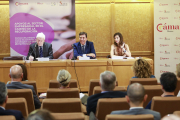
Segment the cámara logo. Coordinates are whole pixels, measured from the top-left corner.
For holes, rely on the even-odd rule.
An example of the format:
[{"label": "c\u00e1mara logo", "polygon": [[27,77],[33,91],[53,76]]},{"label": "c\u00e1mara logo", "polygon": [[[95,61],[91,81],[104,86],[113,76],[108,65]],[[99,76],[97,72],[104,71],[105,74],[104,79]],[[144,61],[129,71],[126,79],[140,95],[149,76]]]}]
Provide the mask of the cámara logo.
[{"label": "c\u00e1mara logo", "polygon": [[176,53],[180,53],[179,49],[178,51],[177,49]]},{"label": "c\u00e1mara logo", "polygon": [[160,44],[160,47],[164,47],[169,46],[169,44]]},{"label": "c\u00e1mara logo", "polygon": [[165,73],[170,71],[166,71],[160,70],[160,73]]},{"label": "c\u00e1mara logo", "polygon": [[168,6],[168,4],[166,4],[160,3],[159,6]]},{"label": "c\u00e1mara logo", "polygon": [[160,60],[168,60],[170,58],[166,58],[160,57]]},{"label": "c\u00e1mara logo", "polygon": [[15,5],[18,6],[24,5],[28,5],[28,3],[24,3],[16,2]]},{"label": "c\u00e1mara logo", "polygon": [[160,20],[164,20],[169,18],[168,17],[159,17]]},{"label": "c\u00e1mara logo", "polygon": [[180,25],[166,25],[166,22],[164,25],[161,23],[159,23],[156,28],[158,30],[156,31],[163,32],[163,30],[167,30],[169,32],[173,32],[173,30],[180,30]]},{"label": "c\u00e1mara logo", "polygon": [[176,37],[176,40],[180,40],[180,37]]},{"label": "c\u00e1mara logo", "polygon": [[165,67],[170,67],[170,65],[166,64],[165,63]]}]

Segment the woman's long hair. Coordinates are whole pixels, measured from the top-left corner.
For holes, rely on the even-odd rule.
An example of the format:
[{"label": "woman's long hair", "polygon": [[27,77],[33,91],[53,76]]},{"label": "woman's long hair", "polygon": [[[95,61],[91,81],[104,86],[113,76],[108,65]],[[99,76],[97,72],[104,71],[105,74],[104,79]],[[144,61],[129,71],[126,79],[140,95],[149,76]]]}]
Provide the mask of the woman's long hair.
[{"label": "woman's long hair", "polygon": [[118,46],[122,46],[124,42],[123,41],[123,37],[121,33],[118,32],[114,34],[114,38],[115,40],[115,36],[118,35],[120,38],[119,44],[117,44],[114,40],[114,45],[118,47]]}]

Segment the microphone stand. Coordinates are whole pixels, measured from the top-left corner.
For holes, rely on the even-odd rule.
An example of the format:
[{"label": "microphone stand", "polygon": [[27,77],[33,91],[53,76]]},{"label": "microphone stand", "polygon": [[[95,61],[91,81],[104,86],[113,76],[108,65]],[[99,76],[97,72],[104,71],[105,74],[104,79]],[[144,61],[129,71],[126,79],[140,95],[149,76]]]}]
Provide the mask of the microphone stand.
[{"label": "microphone stand", "polygon": [[74,44],[71,45],[73,49],[73,58],[70,60],[76,60],[76,58],[74,56]]}]

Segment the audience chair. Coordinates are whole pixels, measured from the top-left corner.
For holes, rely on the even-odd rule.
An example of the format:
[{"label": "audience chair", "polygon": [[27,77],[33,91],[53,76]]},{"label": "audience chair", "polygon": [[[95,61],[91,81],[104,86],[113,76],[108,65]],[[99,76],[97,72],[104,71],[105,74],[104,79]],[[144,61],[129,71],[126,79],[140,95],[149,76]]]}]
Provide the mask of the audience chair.
[{"label": "audience chair", "polygon": [[11,56],[9,57],[4,57],[3,60],[23,60],[24,56]]},{"label": "audience chair", "polygon": [[143,85],[157,85],[157,79],[155,78],[131,78],[130,80],[130,84],[135,83],[139,83]]},{"label": "audience chair", "polygon": [[180,117],[180,111],[174,111],[173,114],[179,117]]},{"label": "audience chair", "polygon": [[[116,86],[114,90],[112,91],[123,91],[124,92],[128,90],[124,87],[122,86],[121,86]],[[96,86],[95,88],[94,86],[93,94],[101,93],[101,87],[100,86]]]},{"label": "audience chair", "polygon": [[176,88],[174,92],[175,96],[177,96],[177,95],[180,90],[180,77],[177,82],[177,84]]},{"label": "audience chair", "polygon": [[46,109],[52,112],[53,113],[63,113],[78,112],[82,112],[81,106],[81,102],[80,98],[56,98],[57,99],[53,98],[55,99],[51,98],[53,99],[43,99],[41,107],[41,109]]},{"label": "audience chair", "polygon": [[[33,86],[36,93],[38,95],[36,83],[36,81],[21,81],[22,84],[32,85]],[[11,84],[11,81],[8,81],[8,84]]]},{"label": "audience chair", "polygon": [[5,109],[8,109],[6,110],[11,109],[12,109],[21,111],[24,117],[27,117],[28,116],[28,112],[26,100],[25,98],[8,98],[7,103]]},{"label": "audience chair", "polygon": [[[91,79],[89,84],[89,88],[88,95],[89,96],[93,95],[93,91],[94,87],[99,86],[100,86],[99,83],[100,80],[98,79]],[[116,86],[118,86],[118,81],[116,81]]]},{"label": "audience chair", "polygon": [[129,105],[126,100],[126,98],[102,98],[98,100],[96,112],[96,116],[98,120],[105,120],[106,115],[111,113],[112,111],[119,110],[129,110]]},{"label": "audience chair", "polygon": [[25,98],[27,103],[28,111],[28,113],[30,113],[35,110],[34,102],[33,93],[32,95],[32,90],[30,89],[8,89],[8,97],[11,98]]},{"label": "audience chair", "polygon": [[53,89],[48,89],[47,92],[47,98],[79,98],[79,89],[77,88],[68,88],[64,89],[52,88]]},{"label": "audience chair", "polygon": [[161,85],[144,85],[145,93],[146,94],[148,95],[147,99],[144,103],[144,107],[146,107],[150,101],[151,101],[154,96],[161,96],[163,94]]},{"label": "audience chair", "polygon": [[15,116],[11,115],[7,115],[3,116],[0,116],[0,120],[16,120]]},{"label": "audience chair", "polygon": [[105,120],[154,120],[154,116],[150,114],[146,114],[148,115],[107,115]]},{"label": "audience chair", "polygon": [[164,116],[168,114],[173,114],[174,111],[179,111],[180,109],[180,97],[153,97],[151,106],[151,110],[153,110],[161,113],[161,116]]},{"label": "audience chair", "polygon": [[88,117],[83,114],[83,113],[77,112],[79,113],[51,113],[52,115],[55,119],[56,120],[89,120],[86,118]]},{"label": "audience chair", "polygon": [[36,83],[36,81],[22,81],[21,83],[29,85],[32,85],[33,86],[36,93],[38,95]]},{"label": "audience chair", "polygon": [[[49,83],[49,88],[59,88],[60,86],[59,82],[56,80],[50,80]],[[72,88],[78,88],[77,81],[78,80],[72,79],[71,79],[69,87]]]}]

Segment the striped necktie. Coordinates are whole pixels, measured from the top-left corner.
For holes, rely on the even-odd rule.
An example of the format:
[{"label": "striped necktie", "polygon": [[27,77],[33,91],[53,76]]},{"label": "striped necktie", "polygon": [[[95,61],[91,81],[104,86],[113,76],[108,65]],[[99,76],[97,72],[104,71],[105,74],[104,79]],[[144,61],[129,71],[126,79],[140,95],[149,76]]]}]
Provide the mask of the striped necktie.
[{"label": "striped necktie", "polygon": [[42,45],[41,47],[40,45],[40,57],[43,57]]}]

